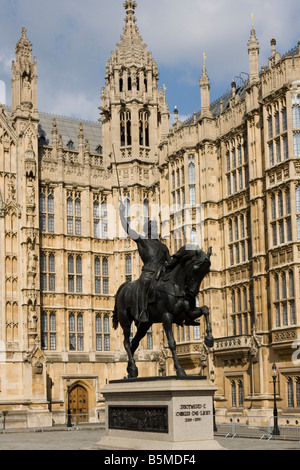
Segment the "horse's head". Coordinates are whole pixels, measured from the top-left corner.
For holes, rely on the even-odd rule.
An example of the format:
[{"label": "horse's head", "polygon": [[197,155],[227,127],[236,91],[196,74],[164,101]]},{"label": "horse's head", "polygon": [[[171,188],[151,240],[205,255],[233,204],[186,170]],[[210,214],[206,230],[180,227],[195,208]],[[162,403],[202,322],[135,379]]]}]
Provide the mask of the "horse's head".
[{"label": "horse's head", "polygon": [[201,282],[205,276],[209,273],[211,264],[210,257],[212,253],[211,247],[209,248],[207,253],[206,253],[198,247],[193,253],[190,260],[187,265],[186,274],[186,278],[185,282],[186,288],[185,287],[186,292],[189,297],[194,297],[198,294]]}]

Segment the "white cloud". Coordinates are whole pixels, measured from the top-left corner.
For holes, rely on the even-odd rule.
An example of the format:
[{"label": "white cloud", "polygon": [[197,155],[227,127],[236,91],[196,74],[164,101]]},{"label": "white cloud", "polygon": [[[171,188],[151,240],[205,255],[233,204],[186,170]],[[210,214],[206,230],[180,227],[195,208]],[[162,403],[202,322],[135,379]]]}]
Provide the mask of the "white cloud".
[{"label": "white cloud", "polygon": [[[251,12],[255,17],[255,27],[260,46],[260,63],[266,63],[271,51],[270,42],[273,34],[276,38],[278,51],[284,53],[296,44],[300,35],[298,23],[300,4],[297,0],[186,0],[137,0],[138,6],[136,10],[137,24],[141,34],[158,64],[158,70],[161,74],[160,87],[164,82],[167,87],[167,98],[171,110],[176,103],[183,114],[199,109],[200,103],[199,84],[204,52],[207,56],[207,67],[211,84],[212,100],[227,90],[233,77],[249,70],[247,46],[251,27]],[[70,113],[84,119],[97,119],[101,88],[105,82],[105,65],[123,32],[125,13],[122,0],[62,0],[13,0],[0,0],[0,44],[5,44],[5,51],[0,48],[0,79],[4,79],[8,88],[11,78],[10,66],[16,43],[20,39],[22,26],[27,27],[27,35],[33,46],[33,54],[37,56],[38,68],[39,104],[46,111],[64,114]]]}]

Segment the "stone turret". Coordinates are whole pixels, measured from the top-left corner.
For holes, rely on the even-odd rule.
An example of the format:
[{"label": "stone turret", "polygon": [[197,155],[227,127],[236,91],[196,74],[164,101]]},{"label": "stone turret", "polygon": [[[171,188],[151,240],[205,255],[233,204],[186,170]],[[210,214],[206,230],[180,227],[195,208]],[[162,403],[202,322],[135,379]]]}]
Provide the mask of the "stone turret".
[{"label": "stone turret", "polygon": [[30,116],[34,118],[37,117],[37,65],[36,58],[32,59],[32,45],[26,35],[26,30],[23,26],[21,37],[16,46],[16,61],[12,61],[12,113],[13,117],[19,116],[26,117]]}]

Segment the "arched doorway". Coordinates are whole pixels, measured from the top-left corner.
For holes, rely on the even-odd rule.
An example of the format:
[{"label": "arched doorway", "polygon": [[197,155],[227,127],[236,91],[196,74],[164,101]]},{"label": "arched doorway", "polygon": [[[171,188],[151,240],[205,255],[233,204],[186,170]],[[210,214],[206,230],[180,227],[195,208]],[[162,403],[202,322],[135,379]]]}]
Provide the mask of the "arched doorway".
[{"label": "arched doorway", "polygon": [[89,418],[88,413],[89,413],[88,400],[88,391],[81,385],[76,385],[70,390],[69,399],[69,406],[72,418],[76,416],[76,422],[88,422]]}]

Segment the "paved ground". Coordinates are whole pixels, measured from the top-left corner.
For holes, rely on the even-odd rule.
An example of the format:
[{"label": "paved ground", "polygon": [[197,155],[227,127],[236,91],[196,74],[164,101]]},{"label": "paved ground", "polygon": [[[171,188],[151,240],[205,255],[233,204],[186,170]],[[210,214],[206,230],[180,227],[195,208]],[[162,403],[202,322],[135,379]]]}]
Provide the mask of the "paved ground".
[{"label": "paved ground", "polygon": [[[104,434],[104,429],[95,428],[94,429],[72,430],[73,431],[61,430],[55,430],[40,432],[8,432],[4,434],[0,434],[0,450],[85,450],[90,448],[98,442]],[[276,440],[261,440],[253,438],[227,438],[217,436],[217,440],[221,445],[229,450],[300,450],[300,444],[298,441]]]}]

